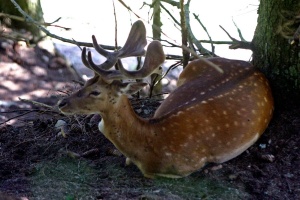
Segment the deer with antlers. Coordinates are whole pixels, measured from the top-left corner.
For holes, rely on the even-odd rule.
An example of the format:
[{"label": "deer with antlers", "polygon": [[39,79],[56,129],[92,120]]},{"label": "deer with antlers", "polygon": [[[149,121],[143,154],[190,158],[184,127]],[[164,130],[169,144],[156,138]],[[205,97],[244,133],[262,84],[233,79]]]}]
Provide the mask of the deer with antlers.
[{"label": "deer with antlers", "polygon": [[[93,45],[97,52],[106,57],[106,61],[99,65],[94,63],[90,52],[86,53],[86,47],[82,52],[82,62],[96,74],[78,91],[60,101],[58,105],[63,114],[100,114],[102,119],[99,125],[100,131],[114,144],[117,149],[139,168],[145,177],[151,178],[161,176],[173,178],[184,177],[201,168],[208,162],[221,163],[227,161],[239,155],[252,145],[266,129],[271,119],[273,111],[273,100],[270,87],[264,75],[247,62],[222,58],[209,58],[208,60],[221,68],[224,73],[220,73],[201,60],[196,60],[189,63],[178,78],[178,86],[162,103],[151,119],[139,118],[132,108],[127,95],[135,93],[147,85],[143,82],[123,82],[122,79],[141,79],[155,72],[165,59],[161,44],[157,41],[151,42],[148,46],[143,67],[136,71],[128,71],[121,65],[120,58],[132,56],[141,56],[145,54],[144,48],[146,44],[146,33],[144,25],[141,21],[137,21],[133,25],[126,42],[123,48],[115,52],[109,52],[101,48],[93,35]],[[119,70],[109,70],[117,63],[119,63]]]}]

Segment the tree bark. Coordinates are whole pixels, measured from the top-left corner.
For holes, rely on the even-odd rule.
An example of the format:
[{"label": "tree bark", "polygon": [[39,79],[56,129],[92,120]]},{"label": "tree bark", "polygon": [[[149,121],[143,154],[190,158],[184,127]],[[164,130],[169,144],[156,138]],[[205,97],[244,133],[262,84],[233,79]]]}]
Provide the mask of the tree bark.
[{"label": "tree bark", "polygon": [[[184,0],[180,0],[180,10],[181,8],[180,14],[181,26],[182,42],[182,46],[188,47],[188,33],[186,23],[186,19],[185,14],[186,10],[185,9]],[[190,53],[183,48],[182,47],[182,51],[183,59],[182,58],[183,68],[185,68],[186,67],[189,61],[190,55]]]},{"label": "tree bark", "polygon": [[[152,28],[153,40],[161,40],[161,28],[162,24],[161,19],[161,10],[160,5],[161,1],[159,0],[152,0],[153,10],[153,23]],[[156,84],[156,85],[153,89],[151,85],[150,98],[153,94],[157,94],[161,93],[162,89],[162,83],[160,82]],[[157,80],[162,77],[160,76],[162,75],[152,74],[151,77],[152,84],[154,84],[153,80],[154,81]]]},{"label": "tree bark", "polygon": [[[16,1],[25,12],[26,12],[34,19],[38,22],[44,22],[43,17],[43,12],[41,6],[40,0],[16,0]],[[30,32],[31,32],[34,37],[41,37],[41,32],[35,25],[31,24],[26,21],[19,21],[10,19],[8,20],[3,20],[6,26],[18,30],[24,29]],[[2,0],[0,3],[0,11],[6,14],[8,14],[23,17],[23,16],[15,7],[9,0]]]},{"label": "tree bark", "polygon": [[299,103],[300,97],[300,48],[298,43],[291,45],[291,40],[293,36],[300,24],[300,0],[261,0],[258,12],[259,16],[257,25],[252,43],[253,45],[253,64],[262,70],[266,75],[270,81],[273,90],[273,94],[277,103],[292,102]]},{"label": "tree bark", "polygon": [[153,6],[153,23],[152,27],[153,39],[156,40],[160,40],[161,38],[161,28],[162,24],[160,15],[161,11],[160,6],[160,0],[152,0]]}]

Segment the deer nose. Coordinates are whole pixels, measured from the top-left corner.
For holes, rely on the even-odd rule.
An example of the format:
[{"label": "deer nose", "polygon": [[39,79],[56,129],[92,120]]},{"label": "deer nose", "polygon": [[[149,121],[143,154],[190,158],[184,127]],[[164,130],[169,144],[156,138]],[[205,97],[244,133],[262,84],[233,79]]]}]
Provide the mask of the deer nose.
[{"label": "deer nose", "polygon": [[61,108],[67,105],[67,100],[65,99],[63,99],[59,102],[58,107]]}]

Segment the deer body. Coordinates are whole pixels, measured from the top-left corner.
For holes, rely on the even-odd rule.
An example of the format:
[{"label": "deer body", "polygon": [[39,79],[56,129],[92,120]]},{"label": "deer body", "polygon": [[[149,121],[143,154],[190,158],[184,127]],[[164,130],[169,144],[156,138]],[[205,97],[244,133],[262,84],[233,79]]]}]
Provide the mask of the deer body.
[{"label": "deer body", "polygon": [[[132,94],[147,84],[139,82],[126,83],[116,80],[108,80],[98,75],[88,81],[84,87],[59,103],[60,110],[66,114],[91,114],[98,113],[102,116],[102,120],[99,124],[100,131],[128,158],[139,168],[146,177],[164,176],[173,178],[186,176],[202,167],[209,162],[221,163],[236,157],[252,145],[265,130],[271,118],[273,111],[273,101],[270,88],[264,75],[247,62],[220,58],[210,58],[209,61],[219,66],[225,73],[219,73],[199,59],[190,63],[181,74],[178,81],[178,88],[165,99],[155,113],[153,118],[144,119],[136,115],[129,102],[126,94]],[[84,51],[83,62],[88,64],[92,68],[96,68],[90,57],[86,62]],[[164,59],[150,59],[151,63],[161,63]],[[115,77],[120,77],[119,71]],[[151,51],[150,45],[147,51]]]}]

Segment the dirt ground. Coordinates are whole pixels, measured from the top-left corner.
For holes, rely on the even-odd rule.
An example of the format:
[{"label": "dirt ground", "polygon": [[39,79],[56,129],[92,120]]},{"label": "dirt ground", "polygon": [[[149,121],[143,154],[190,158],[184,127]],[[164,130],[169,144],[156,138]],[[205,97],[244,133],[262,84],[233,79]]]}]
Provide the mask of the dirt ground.
[{"label": "dirt ground", "polygon": [[[179,179],[167,179],[161,178],[152,180],[144,178],[137,168],[133,165],[125,166],[125,159],[98,130],[97,125],[100,116],[87,116],[65,117],[55,110],[19,101],[18,97],[34,100],[53,106],[63,96],[79,87],[72,79],[76,79],[61,57],[53,55],[47,51],[38,47],[30,48],[0,39],[0,124],[0,200],[5,199],[4,194],[25,199],[65,199],[69,200],[82,199],[260,199],[300,199],[300,136],[300,106],[293,104],[280,108],[276,107],[276,111],[268,129],[256,143],[240,156],[223,164],[209,164],[202,169],[185,178]],[[159,104],[156,100],[144,98],[145,99],[133,99],[132,103],[137,113],[145,117],[151,116]],[[61,134],[61,130],[54,127],[58,120],[63,120],[67,123],[65,127],[65,134]]]}]

